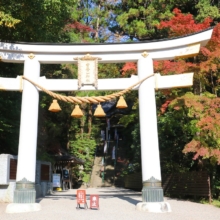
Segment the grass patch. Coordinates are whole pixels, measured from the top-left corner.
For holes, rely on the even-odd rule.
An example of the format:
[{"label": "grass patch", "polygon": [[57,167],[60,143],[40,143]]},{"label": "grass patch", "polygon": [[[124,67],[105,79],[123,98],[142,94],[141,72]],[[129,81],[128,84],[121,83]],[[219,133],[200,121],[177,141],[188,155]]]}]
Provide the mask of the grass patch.
[{"label": "grass patch", "polygon": [[[220,201],[216,199],[213,199],[211,203],[211,205],[213,205],[219,208],[220,208]],[[199,201],[201,202],[199,203],[205,204],[209,204],[209,201],[207,199],[203,199]]]},{"label": "grass patch", "polygon": [[213,200],[212,205],[216,206],[216,207],[220,208],[220,201],[218,200]]}]

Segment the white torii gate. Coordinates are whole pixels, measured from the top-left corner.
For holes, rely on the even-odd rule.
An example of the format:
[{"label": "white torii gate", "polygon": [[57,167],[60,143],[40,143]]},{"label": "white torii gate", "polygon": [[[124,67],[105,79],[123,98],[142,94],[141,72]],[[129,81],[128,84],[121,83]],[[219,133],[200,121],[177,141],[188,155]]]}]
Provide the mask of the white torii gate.
[{"label": "white torii gate", "polygon": [[[79,89],[77,85],[78,80],[72,79],[47,79],[44,77],[40,77],[40,64],[75,63],[74,58],[83,56],[86,54],[101,58],[100,63],[109,63],[138,62],[138,76],[132,76],[131,78],[109,79],[98,79],[98,90],[120,90],[125,89],[142,79],[153,74],[153,60],[172,60],[178,57],[183,57],[198,54],[200,46],[205,46],[211,37],[212,28],[204,31],[180,38],[176,38],[168,40],[159,41],[127,43],[95,44],[60,44],[6,43],[0,42],[0,60],[3,62],[24,63],[24,70],[23,75],[48,90],[53,91],[96,90],[95,86],[85,85]],[[191,86],[193,82],[193,73],[170,76],[162,76],[156,74],[143,82],[135,88],[139,90],[140,127],[141,137],[142,177],[143,183],[142,198],[142,202],[137,204],[137,209],[155,212],[162,212],[171,211],[168,203],[163,202],[163,190],[161,186],[161,176],[159,152],[158,142],[157,121],[155,97],[155,88],[160,89]],[[35,175],[37,136],[38,116],[39,91],[34,85],[18,76],[17,78],[4,78],[0,77],[0,89],[10,91],[22,91],[22,101],[20,131],[19,142],[16,188],[14,195],[14,203],[8,205],[6,212],[15,212],[39,210],[40,204],[35,203],[36,196],[35,185]]]}]

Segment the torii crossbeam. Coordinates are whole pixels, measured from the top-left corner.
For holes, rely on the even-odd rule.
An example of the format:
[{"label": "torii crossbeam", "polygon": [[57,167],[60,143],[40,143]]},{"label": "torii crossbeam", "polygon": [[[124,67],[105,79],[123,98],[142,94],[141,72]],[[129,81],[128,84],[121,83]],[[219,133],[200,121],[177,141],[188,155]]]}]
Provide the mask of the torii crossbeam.
[{"label": "torii crossbeam", "polygon": [[[82,56],[88,53],[101,58],[101,63],[137,62],[138,66],[138,76],[134,76],[126,79],[99,79],[97,89],[90,85],[86,85],[80,88],[80,90],[119,90],[125,89],[135,83],[144,78],[153,74],[153,60],[164,60],[195,55],[199,52],[200,46],[205,46],[211,37],[212,29],[209,29],[202,32],[179,38],[150,42],[124,43],[98,44],[57,44],[7,43],[0,42],[0,59],[4,62],[24,63],[24,76],[37,83],[48,90],[55,91],[68,91],[79,90],[77,86],[77,80],[71,79],[47,79],[44,77],[40,77],[40,64],[44,63],[48,64],[59,63],[72,63],[76,62],[73,58]],[[163,201],[163,190],[161,186],[161,176],[159,152],[158,142],[157,121],[155,97],[155,89],[160,89],[191,86],[193,82],[193,73],[168,76],[160,76],[160,74],[156,74],[135,87],[139,92],[140,126],[141,138],[142,172],[143,187],[142,202],[137,204],[137,209],[155,212],[164,212],[171,211],[169,204]],[[35,205],[37,210],[40,205],[35,203],[36,192],[35,191],[35,175],[37,136],[38,116],[39,92],[34,85],[19,76],[13,79],[0,77],[0,89],[10,91],[22,91],[22,101],[20,130],[16,187],[14,195],[14,203],[7,206],[8,212],[15,212],[17,204],[30,204],[31,210]],[[21,189],[21,185],[25,180],[27,184]]]}]

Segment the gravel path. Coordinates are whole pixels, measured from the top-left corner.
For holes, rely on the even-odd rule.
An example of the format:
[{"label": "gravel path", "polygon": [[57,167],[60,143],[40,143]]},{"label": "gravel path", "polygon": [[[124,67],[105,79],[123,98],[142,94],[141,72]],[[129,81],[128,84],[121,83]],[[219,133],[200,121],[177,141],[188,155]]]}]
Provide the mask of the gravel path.
[{"label": "gravel path", "polygon": [[76,209],[76,190],[72,189],[64,192],[54,192],[53,194],[37,200],[37,202],[41,204],[41,211],[15,214],[9,214],[5,213],[7,203],[0,203],[0,220],[103,220],[168,220],[220,220],[220,208],[217,208],[211,205],[200,204],[187,201],[183,201],[175,199],[165,198],[165,201],[170,204],[172,211],[171,213],[151,213],[135,210],[135,205],[139,202],[141,202],[141,193],[134,191],[121,188],[115,188],[111,187],[107,188],[90,188],[86,189],[87,201],[89,207],[89,194],[98,194],[99,198],[100,210],[80,209],[81,210]]}]

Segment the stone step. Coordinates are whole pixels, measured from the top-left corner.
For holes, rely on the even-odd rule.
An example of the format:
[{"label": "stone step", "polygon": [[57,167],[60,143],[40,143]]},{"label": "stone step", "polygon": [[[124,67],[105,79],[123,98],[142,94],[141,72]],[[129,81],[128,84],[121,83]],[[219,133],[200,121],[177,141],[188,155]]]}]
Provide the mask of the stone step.
[{"label": "stone step", "polygon": [[115,167],[114,162],[111,158],[111,156],[105,156],[104,177],[104,182],[102,178],[101,168],[103,167],[102,162],[102,157],[95,157],[94,160],[91,177],[90,182],[90,186],[93,187],[101,187],[114,186],[114,185],[118,186],[122,186],[124,185],[123,180],[115,176],[115,168],[117,170],[121,168],[121,164],[117,163],[117,167]]}]

